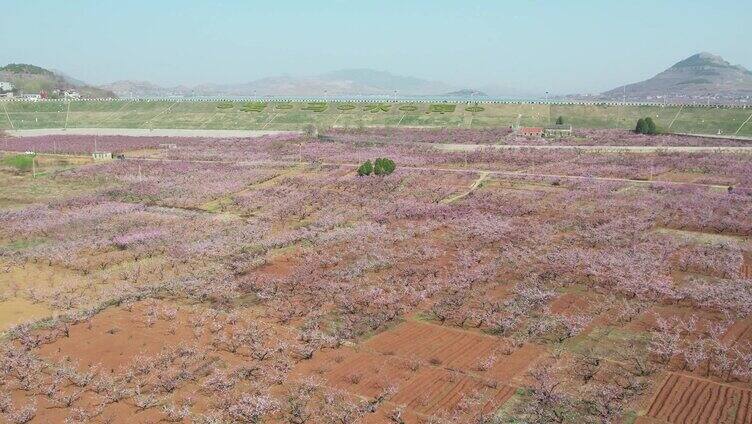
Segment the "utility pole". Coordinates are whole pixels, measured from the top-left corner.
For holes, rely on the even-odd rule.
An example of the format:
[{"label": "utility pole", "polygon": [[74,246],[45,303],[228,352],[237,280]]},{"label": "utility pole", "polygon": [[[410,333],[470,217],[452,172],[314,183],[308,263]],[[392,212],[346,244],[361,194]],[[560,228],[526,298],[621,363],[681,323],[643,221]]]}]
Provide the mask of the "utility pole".
[{"label": "utility pole", "polygon": [[36,178],[36,155],[35,153],[32,157],[32,162],[33,178]]}]

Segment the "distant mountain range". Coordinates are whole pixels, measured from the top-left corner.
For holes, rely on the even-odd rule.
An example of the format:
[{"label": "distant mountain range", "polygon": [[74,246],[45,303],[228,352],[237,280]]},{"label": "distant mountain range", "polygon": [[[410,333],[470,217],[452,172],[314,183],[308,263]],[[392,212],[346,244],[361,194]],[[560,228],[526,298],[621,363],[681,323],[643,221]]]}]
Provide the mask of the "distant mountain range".
[{"label": "distant mountain range", "polygon": [[44,92],[52,96],[55,91],[75,90],[80,93],[83,98],[100,98],[115,97],[114,93],[110,91],[88,85],[78,80],[69,77],[57,71],[53,71],[33,65],[25,64],[10,64],[0,68],[0,81],[4,81],[11,82],[19,94],[37,94]]},{"label": "distant mountain range", "polygon": [[460,90],[454,91],[444,94],[444,96],[451,97],[472,98],[481,99],[488,96],[487,94],[481,91],[468,89],[462,89]]},{"label": "distant mountain range", "polygon": [[170,95],[193,96],[302,96],[387,95],[441,95],[459,88],[449,84],[412,77],[395,75],[387,72],[365,69],[350,69],[331,72],[311,77],[296,77],[286,76],[270,77],[239,84],[204,84],[193,86],[160,87],[148,82],[136,81],[120,81],[100,87],[112,91],[122,97],[135,96],[157,96]]},{"label": "distant mountain range", "polygon": [[[368,69],[350,69],[331,72],[311,77],[282,76],[265,78],[239,84],[204,84],[193,86],[160,87],[149,82],[123,81],[101,86],[104,90],[110,90],[122,97],[147,97],[173,95],[182,96],[309,96],[313,97],[330,96],[393,96],[432,96],[461,99],[491,97],[501,97],[521,99],[533,99],[541,97],[539,93],[500,84],[482,86],[475,90],[441,82]],[[657,101],[665,99],[672,101],[692,101],[705,100],[710,96],[714,102],[744,99],[752,95],[752,73],[742,66],[732,65],[720,57],[709,53],[699,53],[677,63],[649,80],[619,87],[596,96],[600,100]],[[566,97],[584,99],[579,95]]]},{"label": "distant mountain range", "polygon": [[[369,69],[347,69],[306,77],[280,76],[264,78],[237,84],[203,84],[192,86],[181,85],[164,87],[145,81],[120,81],[95,87],[70,77],[59,71],[52,71],[32,65],[20,64],[11,64],[0,68],[0,81],[10,81],[22,92],[28,93],[51,92],[55,90],[76,89],[84,97],[117,97],[129,98],[179,96],[189,97],[200,96],[206,97],[281,96],[299,97],[348,96],[431,96],[452,99],[510,98],[517,99],[538,99],[542,94],[502,84],[482,86],[472,89],[441,82]],[[619,87],[596,96],[575,95],[562,97],[566,99],[649,101],[666,100],[684,102],[705,100],[709,98],[715,103],[749,100],[752,95],[752,72],[739,65],[732,65],[721,57],[708,53],[699,53],[679,62],[648,80]]]},{"label": "distant mountain range", "polygon": [[600,98],[612,100],[656,100],[660,99],[679,100],[702,100],[711,97],[714,101],[721,100],[743,99],[752,96],[752,72],[739,65],[732,65],[719,56],[704,52],[689,57],[675,64],[666,70],[647,80],[619,87],[601,94]]}]

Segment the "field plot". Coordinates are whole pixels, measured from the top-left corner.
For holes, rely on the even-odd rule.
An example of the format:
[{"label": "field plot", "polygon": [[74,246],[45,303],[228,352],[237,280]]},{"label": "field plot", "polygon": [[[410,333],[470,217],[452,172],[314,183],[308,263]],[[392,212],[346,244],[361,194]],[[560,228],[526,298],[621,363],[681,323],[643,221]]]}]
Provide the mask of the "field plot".
[{"label": "field plot", "polygon": [[395,358],[347,348],[341,348],[336,350],[324,351],[311,361],[299,364],[298,368],[294,371],[294,375],[315,375],[324,379],[328,386],[349,392],[356,395],[366,397],[375,397],[389,389],[391,385],[401,386],[414,377],[416,372],[408,362]]},{"label": "field plot", "polygon": [[[192,137],[56,135],[0,138],[0,420],[18,423],[76,422],[238,422],[463,424],[509,422],[748,422],[752,345],[752,283],[749,278],[752,227],[752,162],[745,150],[714,150],[744,142],[672,135],[645,137],[618,130],[580,130],[573,138],[552,142],[563,149],[540,149],[541,140],[521,138],[506,128],[364,128],[322,129],[319,134],[281,133],[242,137]],[[205,125],[251,122],[293,127],[314,115],[317,123],[356,122],[363,106],[340,111],[332,104],[272,103],[256,106],[155,102],[142,109],[130,102],[116,102],[114,115],[106,103],[72,107],[69,117],[118,122],[143,130],[185,119]],[[415,109],[381,108],[363,114],[374,120],[460,122],[465,108],[430,108],[416,103]],[[679,149],[587,150],[585,146],[701,146],[712,148],[700,154]],[[394,171],[358,176],[357,168],[380,157],[395,161]],[[516,105],[505,112],[515,116],[525,111],[546,120],[547,106]],[[123,157],[94,161],[91,152],[105,149]],[[491,119],[489,108],[474,113],[477,120]],[[52,102],[43,104],[44,113],[58,114]],[[11,113],[31,113],[21,106]],[[456,145],[474,149],[437,148]]]},{"label": "field plot", "polygon": [[399,405],[405,405],[408,409],[422,414],[435,415],[453,410],[470,394],[481,397],[482,401],[480,408],[485,411],[493,411],[509,399],[514,393],[514,389],[505,385],[489,387],[482,382],[469,376],[454,373],[439,369],[425,368],[416,377],[398,391],[391,401]]},{"label": "field plot", "polygon": [[656,396],[648,411],[648,416],[670,423],[748,423],[752,421],[752,390],[714,383],[675,373],[671,373]]},{"label": "field plot", "polygon": [[364,343],[364,347],[386,355],[392,355],[470,374],[475,374],[484,378],[505,382],[510,382],[512,378],[525,372],[538,355],[534,347],[523,347],[519,350],[511,347],[510,341],[477,333],[434,325],[408,321],[395,329],[384,332]]}]

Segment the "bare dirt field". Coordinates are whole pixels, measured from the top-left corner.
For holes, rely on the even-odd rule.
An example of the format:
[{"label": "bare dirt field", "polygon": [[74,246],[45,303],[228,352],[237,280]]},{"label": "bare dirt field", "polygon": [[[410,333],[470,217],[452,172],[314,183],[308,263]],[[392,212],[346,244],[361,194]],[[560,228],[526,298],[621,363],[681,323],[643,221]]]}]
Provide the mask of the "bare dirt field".
[{"label": "bare dirt field", "polygon": [[647,416],[669,423],[747,423],[752,421],[752,410],[750,406],[752,399],[752,390],[744,388],[720,384],[675,373],[670,373],[652,402]]}]

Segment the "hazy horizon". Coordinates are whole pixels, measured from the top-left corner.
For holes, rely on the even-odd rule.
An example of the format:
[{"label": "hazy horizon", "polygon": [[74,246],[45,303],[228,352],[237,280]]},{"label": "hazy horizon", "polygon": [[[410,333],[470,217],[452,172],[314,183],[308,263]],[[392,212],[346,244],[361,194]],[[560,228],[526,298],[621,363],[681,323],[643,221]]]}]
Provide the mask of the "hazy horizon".
[{"label": "hazy horizon", "polygon": [[0,19],[0,39],[4,40],[0,63],[29,63],[60,71],[91,84],[103,84],[121,80],[147,81],[163,86],[238,83],[282,75],[310,76],[342,69],[371,69],[443,82],[466,88],[505,87],[527,92],[595,93],[650,77],[686,57],[704,51],[719,55],[733,64],[752,67],[752,50],[746,44],[752,34],[746,25],[752,16],[752,5],[739,1],[702,2],[669,0],[657,4],[641,0],[627,4],[580,0],[555,5],[542,1],[521,1],[510,4],[466,5],[451,1],[377,2],[268,2],[253,4],[238,1],[210,2],[97,2],[86,0],[71,4],[48,0],[33,1],[9,0]]}]

